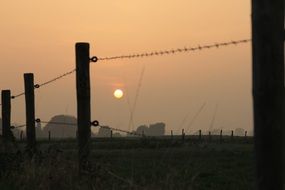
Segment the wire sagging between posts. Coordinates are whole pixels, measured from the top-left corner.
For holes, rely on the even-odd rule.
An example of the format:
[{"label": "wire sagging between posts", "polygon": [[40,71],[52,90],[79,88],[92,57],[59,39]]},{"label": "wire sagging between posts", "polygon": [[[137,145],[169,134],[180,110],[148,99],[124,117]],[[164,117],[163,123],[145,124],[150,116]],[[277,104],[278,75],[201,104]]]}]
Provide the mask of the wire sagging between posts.
[{"label": "wire sagging between posts", "polygon": [[[57,81],[58,80],[63,78],[74,73],[77,70],[75,69],[72,70],[67,72],[54,78],[47,81],[39,84],[35,84],[34,87],[36,89],[37,89],[44,86]],[[12,96],[11,95],[11,99],[15,99],[21,96],[25,95],[25,92],[23,92],[16,95]]]},{"label": "wire sagging between posts", "polygon": [[159,56],[168,55],[172,54],[189,52],[194,51],[198,51],[206,49],[217,48],[232,45],[237,45],[250,42],[252,40],[250,39],[241,39],[243,40],[238,40],[225,42],[215,43],[209,45],[205,45],[201,46],[199,45],[195,47],[189,47],[179,48],[168,50],[153,51],[146,53],[137,53],[133,54],[116,56],[104,57],[96,57],[96,61],[104,61],[120,59],[142,58],[144,57]]},{"label": "wire sagging between posts", "polygon": [[[216,48],[223,47],[231,45],[237,45],[250,42],[252,40],[250,39],[244,39],[240,40],[237,40],[225,42],[215,43],[209,45],[205,45],[201,46],[199,45],[195,47],[189,47],[179,48],[168,50],[153,51],[146,53],[140,53],[125,55],[116,56],[104,57],[98,57],[94,56],[90,58],[90,62],[104,61],[120,59],[142,58],[144,57],[159,56],[168,55],[172,54],[189,52],[194,51],[200,51],[206,49]],[[54,78],[42,83],[36,84],[34,86],[35,90],[36,89],[54,82],[67,76],[71,74],[75,73],[76,69],[72,69],[72,70],[62,74]],[[11,99],[15,99],[24,95],[26,94],[23,92],[16,95],[11,96]],[[3,105],[1,104],[0,104],[1,107]]]},{"label": "wire sagging between posts", "polygon": [[[131,135],[140,136],[144,136],[146,135],[139,134],[135,132],[131,132],[129,131],[116,128],[114,128],[107,126],[103,126],[99,125],[99,122],[97,121],[95,121],[96,123],[97,124],[93,125],[94,121],[90,124],[93,126],[97,127],[97,126],[101,128],[109,129],[114,131],[123,132]],[[41,121],[40,119],[36,119],[36,123],[52,124],[59,125],[77,126],[77,123],[73,123],[61,122],[55,122]]]}]

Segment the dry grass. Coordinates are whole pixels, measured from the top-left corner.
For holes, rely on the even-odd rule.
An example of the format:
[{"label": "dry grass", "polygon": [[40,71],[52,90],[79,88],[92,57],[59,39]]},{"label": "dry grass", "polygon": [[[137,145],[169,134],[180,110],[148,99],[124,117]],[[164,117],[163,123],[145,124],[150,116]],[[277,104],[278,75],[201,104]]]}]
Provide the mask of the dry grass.
[{"label": "dry grass", "polygon": [[0,163],[1,171],[0,189],[46,190],[68,189],[73,190],[86,189],[149,189],[147,190],[156,189],[202,189],[227,189],[254,189],[254,162],[252,154],[252,145],[244,144],[239,145],[235,144],[226,144],[196,145],[167,148],[161,148],[157,146],[150,148],[112,149],[112,147],[107,148],[93,149],[91,154],[92,168],[80,175],[78,171],[76,146],[73,150],[69,148],[66,150],[63,144],[62,145],[42,146],[40,152],[31,158],[26,153],[20,152],[1,153]]}]

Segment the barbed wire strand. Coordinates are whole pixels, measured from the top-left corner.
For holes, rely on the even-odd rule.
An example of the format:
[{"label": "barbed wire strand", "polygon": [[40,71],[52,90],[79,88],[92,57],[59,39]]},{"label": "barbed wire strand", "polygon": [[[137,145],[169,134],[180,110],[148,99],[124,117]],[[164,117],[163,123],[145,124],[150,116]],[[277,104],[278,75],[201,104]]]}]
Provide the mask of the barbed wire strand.
[{"label": "barbed wire strand", "polygon": [[19,128],[26,127],[26,124],[21,124],[23,125],[11,126],[11,129],[15,129]]},{"label": "barbed wire strand", "polygon": [[131,132],[129,131],[116,128],[114,128],[107,126],[98,126],[101,128],[112,129],[110,130],[122,132],[132,135],[143,137],[145,137],[145,135],[137,133],[138,132]]},{"label": "barbed wire strand", "polygon": [[194,51],[198,51],[206,49],[216,48],[233,45],[237,45],[250,42],[252,40],[250,39],[244,39],[240,40],[229,41],[225,42],[215,43],[209,45],[205,45],[201,46],[199,45],[195,47],[191,47],[177,48],[169,50],[152,51],[147,53],[137,53],[126,55],[115,56],[105,57],[98,57],[97,60],[100,61],[104,61],[122,59],[126,59],[139,58],[155,56],[160,56],[172,54],[189,52]]},{"label": "barbed wire strand", "polygon": [[[132,132],[125,130],[120,129],[107,126],[105,126],[99,125],[100,128],[110,129],[110,130],[122,132],[132,135],[139,136],[144,136],[144,135],[136,133],[137,132]],[[52,124],[61,125],[77,126],[77,124],[75,123],[58,122],[52,122],[44,121],[40,121],[36,123]]]},{"label": "barbed wire strand", "polygon": [[[189,47],[179,48],[168,50],[153,51],[146,53],[140,53],[125,55],[118,56],[104,57],[100,57],[98,58],[94,56],[95,57],[90,58],[90,61],[98,60],[99,61],[103,61],[121,59],[125,59],[138,58],[154,56],[159,56],[172,54],[179,53],[201,50],[206,49],[217,48],[225,46],[234,45],[238,45],[243,43],[247,43],[251,41],[251,39],[244,39],[240,40],[237,40],[225,42],[215,43],[209,45],[205,45],[201,46],[199,45],[195,47]],[[35,85],[35,89],[36,89],[54,82],[67,76],[75,72],[76,70],[77,69],[72,69],[72,70],[65,73],[47,81],[42,83],[38,84]],[[24,95],[26,94],[23,92],[18,94],[11,96],[11,99],[15,99]],[[1,107],[3,105],[1,104],[0,104]]]},{"label": "barbed wire strand", "polygon": [[49,121],[51,122],[43,121],[36,122],[38,121],[35,122],[40,123],[49,124],[62,125],[77,126],[77,124],[75,123],[59,122],[53,122]]},{"label": "barbed wire strand", "polygon": [[72,74],[77,70],[75,69],[72,70],[67,72],[63,74],[52,79],[42,83],[38,84],[40,88],[41,87],[47,85],[54,82],[67,76]]},{"label": "barbed wire strand", "polygon": [[[42,83],[36,84],[34,86],[35,89],[37,89],[44,86],[57,81],[58,80],[63,78],[74,73],[76,70],[77,69],[72,69],[74,70],[69,71],[54,78]],[[23,93],[20,93],[16,95],[11,96],[11,99],[15,99],[21,96],[25,95],[25,92],[21,92]],[[2,105],[1,103],[0,106]]]}]

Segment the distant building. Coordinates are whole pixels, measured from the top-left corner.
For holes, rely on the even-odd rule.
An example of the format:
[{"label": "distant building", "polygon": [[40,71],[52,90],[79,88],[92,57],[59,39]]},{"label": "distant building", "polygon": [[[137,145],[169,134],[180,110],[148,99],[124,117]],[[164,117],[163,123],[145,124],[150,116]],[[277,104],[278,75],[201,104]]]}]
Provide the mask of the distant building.
[{"label": "distant building", "polygon": [[104,128],[106,127],[102,128],[99,128],[99,130],[97,136],[98,137],[110,137],[111,135],[111,129],[109,128]]},{"label": "distant building", "polygon": [[[53,117],[52,117],[48,124],[43,128],[41,136],[44,137],[48,137],[48,133],[50,130],[51,134],[51,137],[54,138],[75,138],[76,136],[77,126],[77,120],[74,116],[64,115],[57,115]],[[37,132],[37,136],[40,137],[40,132],[41,128],[38,128],[36,132]],[[68,123],[66,124],[63,123]]]},{"label": "distant building", "polygon": [[151,136],[163,136],[165,133],[165,123],[160,122],[158,123],[152,124],[149,126],[148,135]]},{"label": "distant building", "polygon": [[150,123],[149,128],[147,125],[143,125],[139,126],[135,132],[138,134],[142,135],[143,134],[147,136],[161,136],[165,135],[165,123],[161,122],[157,122],[159,123],[151,124]]}]

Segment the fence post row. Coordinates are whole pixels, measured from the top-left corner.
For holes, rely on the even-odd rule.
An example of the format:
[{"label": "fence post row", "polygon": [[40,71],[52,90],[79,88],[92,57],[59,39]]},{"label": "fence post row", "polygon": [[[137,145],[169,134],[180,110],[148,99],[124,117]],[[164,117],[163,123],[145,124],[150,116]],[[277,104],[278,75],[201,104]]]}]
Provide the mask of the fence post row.
[{"label": "fence post row", "polygon": [[77,103],[77,107],[78,141],[79,151],[78,149],[79,159],[79,167],[80,171],[88,167],[88,159],[90,151],[90,146],[91,128],[90,97],[90,61],[89,48],[90,48],[88,43],[76,43],[75,47],[76,51],[76,81]]},{"label": "fence post row", "polygon": [[12,140],[13,135],[11,129],[10,130],[11,122],[11,94],[10,90],[3,90],[1,91],[2,105],[2,133],[4,141],[7,141]]},{"label": "fence post row", "polygon": [[36,143],[35,124],[35,104],[34,85],[34,77],[33,73],[25,73],[24,76],[25,95],[26,113],[26,128],[27,146],[28,150],[32,150],[34,152],[36,147]]}]

